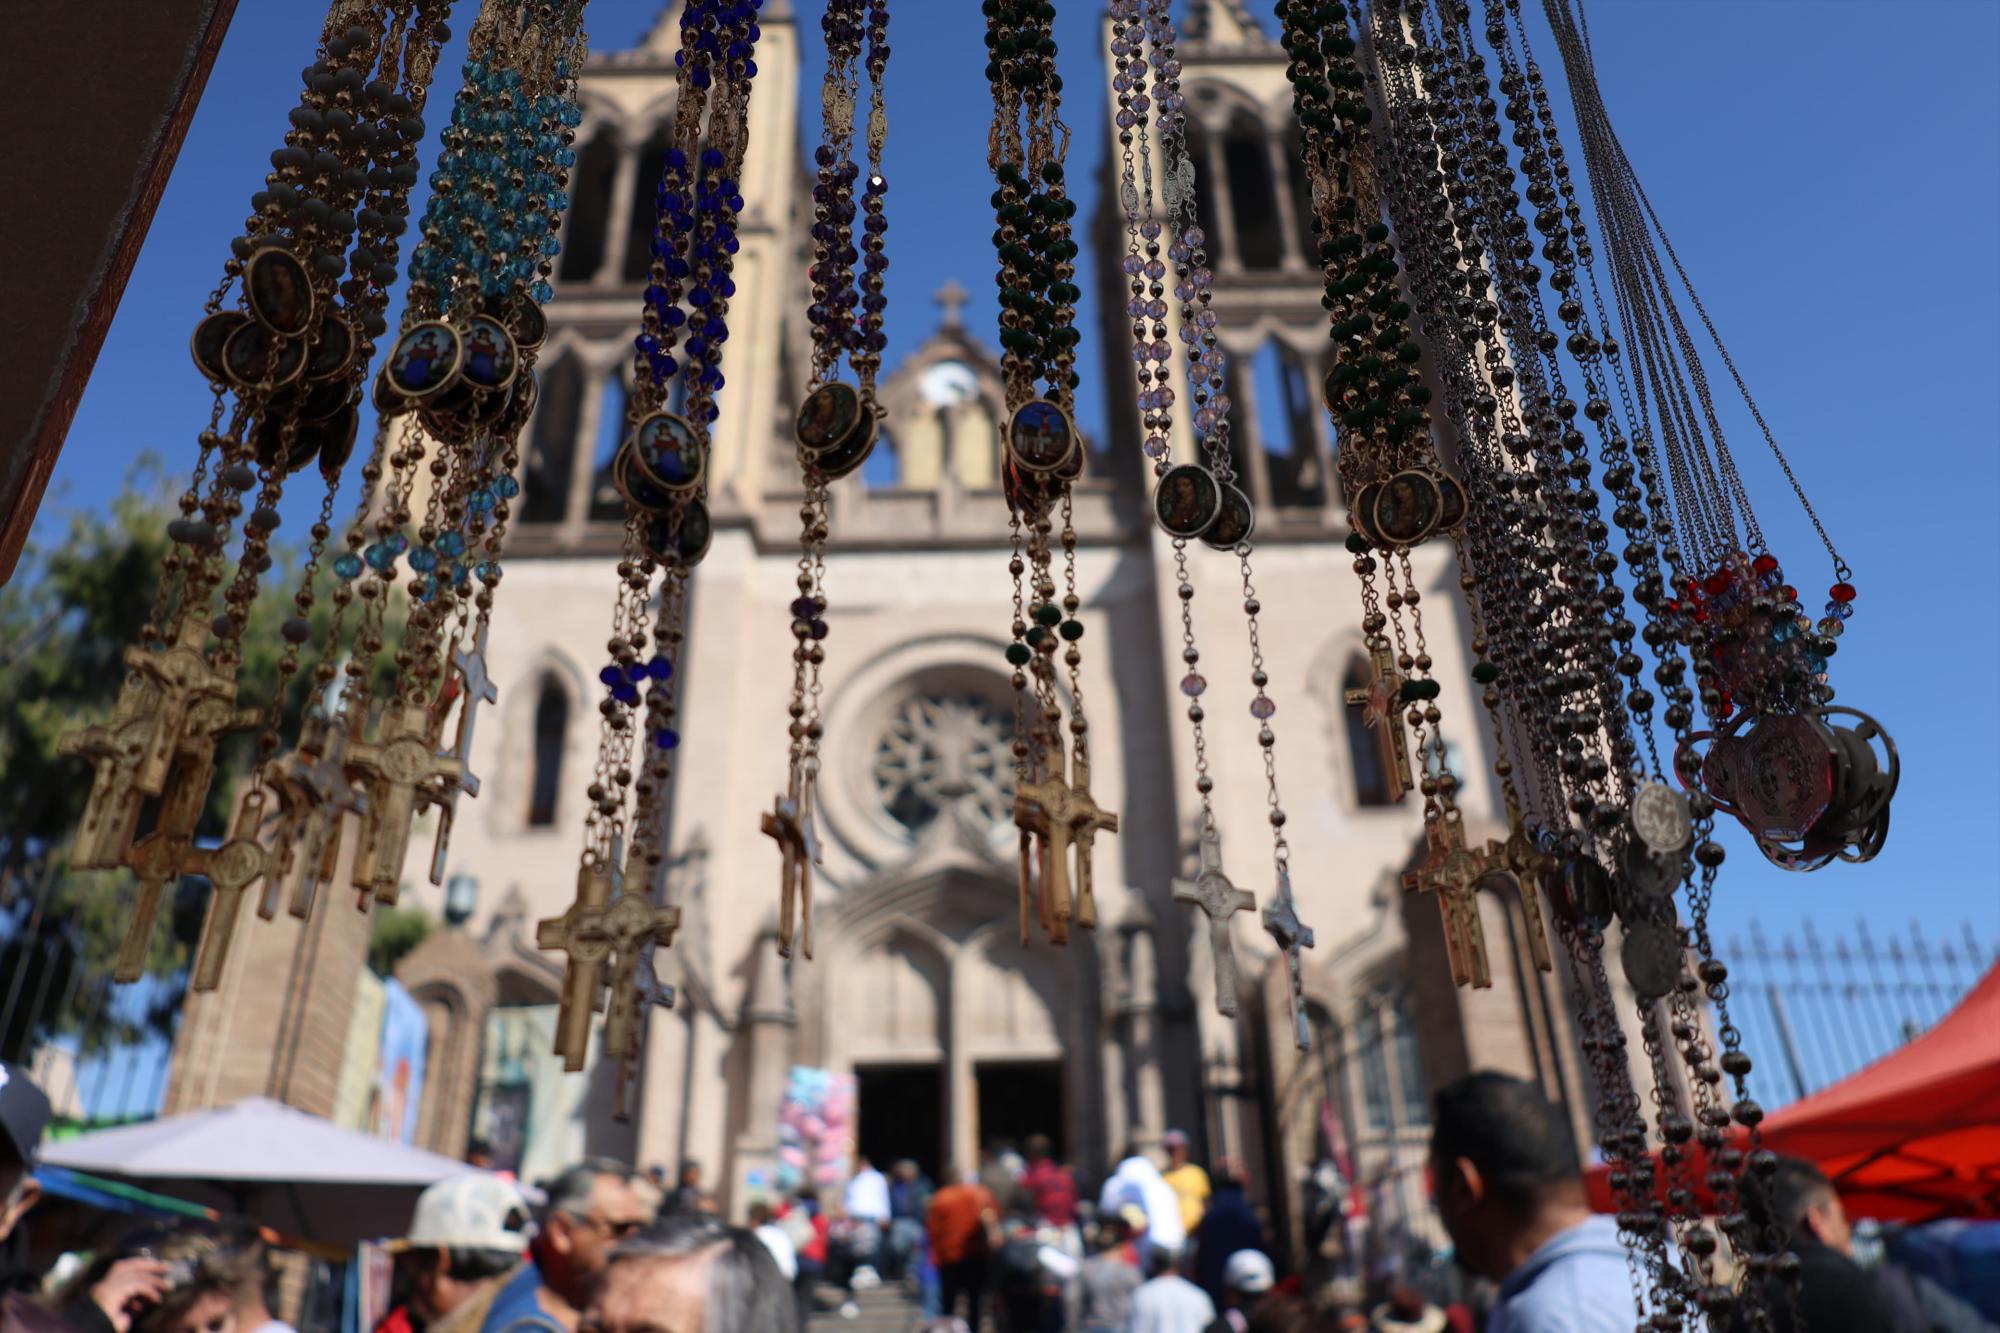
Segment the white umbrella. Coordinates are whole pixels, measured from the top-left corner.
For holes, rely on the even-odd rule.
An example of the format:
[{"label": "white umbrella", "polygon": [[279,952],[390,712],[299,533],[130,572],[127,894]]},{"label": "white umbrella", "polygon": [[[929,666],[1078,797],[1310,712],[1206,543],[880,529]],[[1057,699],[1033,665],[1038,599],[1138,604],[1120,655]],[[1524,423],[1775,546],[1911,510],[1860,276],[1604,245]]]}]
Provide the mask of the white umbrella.
[{"label": "white umbrella", "polygon": [[230,1105],[95,1132],[49,1146],[39,1157],[48,1165],[145,1184],[167,1194],[250,1217],[287,1234],[343,1245],[369,1238],[400,1235],[407,1229],[417,1193],[436,1181],[476,1169],[448,1157],[337,1126],[325,1119],[265,1098],[249,1098]]}]

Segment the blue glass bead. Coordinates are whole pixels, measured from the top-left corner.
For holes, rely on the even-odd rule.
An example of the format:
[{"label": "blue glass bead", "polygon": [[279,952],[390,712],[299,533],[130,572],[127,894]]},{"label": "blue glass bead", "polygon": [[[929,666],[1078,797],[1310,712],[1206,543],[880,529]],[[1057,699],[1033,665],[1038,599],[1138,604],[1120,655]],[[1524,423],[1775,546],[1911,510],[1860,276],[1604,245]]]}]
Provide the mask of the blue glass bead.
[{"label": "blue glass bead", "polygon": [[410,554],[409,564],[416,571],[428,573],[438,565],[438,557],[435,551],[427,547],[421,547]]},{"label": "blue glass bead", "polygon": [[643,683],[648,677],[648,672],[645,664],[635,662],[624,667],[624,678],[627,683],[634,684]]},{"label": "blue glass bead", "polygon": [[387,538],[387,544],[394,555],[402,555],[409,547],[409,539],[405,534],[398,532]]},{"label": "blue glass bead", "polygon": [[640,702],[640,694],[636,687],[629,684],[621,683],[612,688],[611,694],[618,702],[628,705],[635,705]]},{"label": "blue glass bead", "polygon": [[501,497],[512,498],[519,494],[520,488],[519,484],[513,476],[504,474],[494,480],[493,487]]},{"label": "blue glass bead", "polygon": [[383,543],[377,542],[369,545],[363,552],[364,558],[369,567],[379,572],[388,572],[395,565],[396,553]]},{"label": "blue glass bead", "polygon": [[545,304],[552,300],[554,295],[552,286],[547,281],[538,281],[531,290],[531,295],[537,304]]},{"label": "blue glass bead", "polygon": [[500,577],[500,566],[497,561],[480,561],[475,567],[475,572],[481,581],[489,586],[496,584]]},{"label": "blue glass bead", "polygon": [[623,683],[623,669],[614,664],[602,668],[598,674],[600,681],[607,686],[616,686]]},{"label": "blue glass bead", "polygon": [[653,739],[656,746],[662,750],[672,750],[678,747],[679,741],[678,733],[669,727],[655,733]]},{"label": "blue glass bead", "polygon": [[468,509],[475,513],[482,514],[490,512],[496,503],[495,497],[491,491],[485,488],[480,488],[469,493],[466,501]]},{"label": "blue glass bead", "polygon": [[662,322],[669,327],[679,327],[685,324],[687,319],[686,312],[678,306],[671,306],[662,313]]},{"label": "blue glass bead", "polygon": [[364,565],[360,556],[350,551],[340,554],[333,562],[333,568],[336,575],[343,580],[352,580],[361,574]]},{"label": "blue glass bead", "polygon": [[652,680],[663,682],[671,678],[673,670],[672,662],[665,657],[656,655],[647,664],[647,673]]},{"label": "blue glass bead", "polygon": [[441,555],[451,558],[455,558],[463,554],[465,549],[465,538],[460,532],[445,532],[437,538],[436,549]]}]

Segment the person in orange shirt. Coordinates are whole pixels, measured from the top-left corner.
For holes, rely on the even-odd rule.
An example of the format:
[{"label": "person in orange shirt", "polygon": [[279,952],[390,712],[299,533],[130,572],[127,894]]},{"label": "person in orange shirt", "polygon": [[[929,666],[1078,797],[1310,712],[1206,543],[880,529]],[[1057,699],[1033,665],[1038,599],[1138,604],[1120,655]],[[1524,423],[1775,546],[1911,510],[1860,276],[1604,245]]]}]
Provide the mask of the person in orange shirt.
[{"label": "person in orange shirt", "polygon": [[1161,1174],[1178,1198],[1185,1234],[1192,1237],[1204,1214],[1211,1194],[1211,1183],[1205,1170],[1191,1160],[1188,1136],[1182,1130],[1172,1129],[1163,1136],[1162,1143],[1170,1158],[1170,1168]]},{"label": "person in orange shirt", "polygon": [[942,1289],[942,1314],[948,1319],[956,1315],[959,1294],[967,1296],[969,1327],[980,1328],[981,1300],[987,1286],[988,1264],[998,1226],[999,1207],[991,1192],[975,1182],[968,1182],[963,1169],[952,1167],[944,1172],[945,1185],[933,1197],[927,1214],[927,1230]]}]

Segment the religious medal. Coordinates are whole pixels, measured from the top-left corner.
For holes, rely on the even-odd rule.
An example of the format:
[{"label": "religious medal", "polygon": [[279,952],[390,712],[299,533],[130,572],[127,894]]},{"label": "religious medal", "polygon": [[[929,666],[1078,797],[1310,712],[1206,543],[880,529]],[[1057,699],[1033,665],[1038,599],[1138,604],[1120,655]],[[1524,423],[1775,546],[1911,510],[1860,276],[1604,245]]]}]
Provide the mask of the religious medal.
[{"label": "religious medal", "polygon": [[1214,477],[1206,468],[1193,464],[1181,464],[1173,467],[1161,477],[1155,489],[1154,499],[1157,522],[1171,536],[1185,540],[1200,538],[1215,523],[1222,510],[1222,492]]}]

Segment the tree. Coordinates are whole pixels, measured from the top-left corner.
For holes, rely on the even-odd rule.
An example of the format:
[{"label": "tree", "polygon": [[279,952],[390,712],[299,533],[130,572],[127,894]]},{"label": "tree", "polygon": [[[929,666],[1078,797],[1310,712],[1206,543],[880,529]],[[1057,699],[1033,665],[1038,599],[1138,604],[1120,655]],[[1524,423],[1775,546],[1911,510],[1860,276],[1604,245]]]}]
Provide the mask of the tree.
[{"label": "tree", "polygon": [[[62,733],[108,717],[126,676],[123,655],[151,614],[178,492],[154,457],[142,454],[106,511],[71,510],[60,542],[30,544],[15,579],[0,591],[0,978],[0,1047],[17,1048],[34,1034],[22,1030],[20,993],[61,996],[79,967],[86,979],[103,973],[120,946],[126,923],[129,875],[68,871],[65,852],[90,788],[89,767],[57,752]],[[243,639],[242,698],[255,704],[271,688],[282,649],[279,626],[290,614],[302,558],[298,547],[276,545]],[[165,977],[186,966],[208,896],[199,880],[189,880],[156,925],[147,971]],[[255,760],[253,733],[230,736],[218,750],[218,777],[198,836],[221,836],[239,784]],[[309,649],[282,702],[280,735],[294,735],[311,690]],[[313,645],[324,643],[332,620],[323,571],[312,611]],[[26,1020],[43,1031],[75,1022],[58,1001]],[[146,1025],[170,1025],[170,1004]],[[392,642],[398,626],[384,627]]]}]

